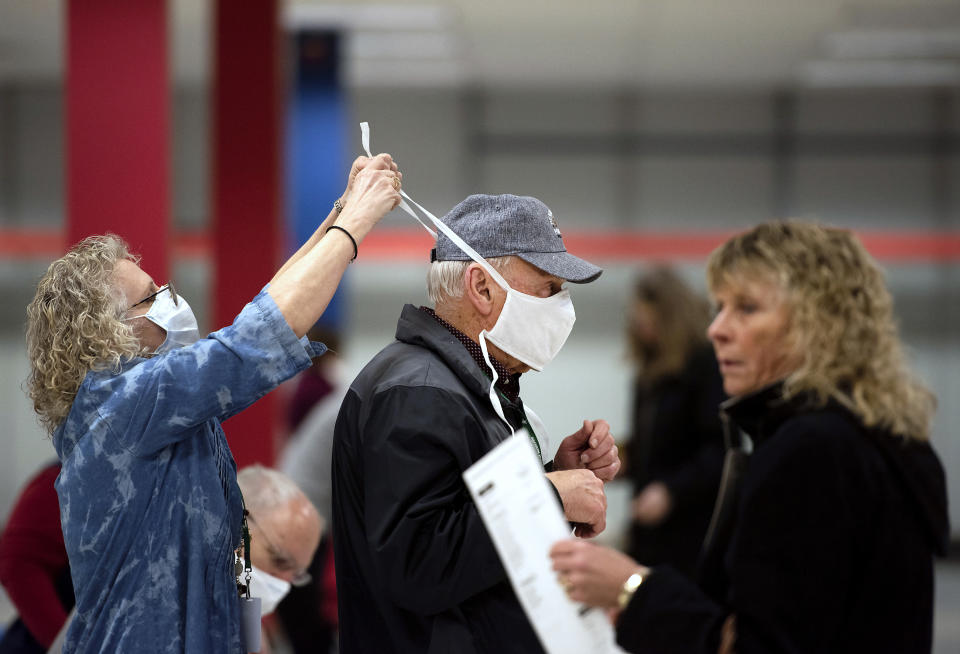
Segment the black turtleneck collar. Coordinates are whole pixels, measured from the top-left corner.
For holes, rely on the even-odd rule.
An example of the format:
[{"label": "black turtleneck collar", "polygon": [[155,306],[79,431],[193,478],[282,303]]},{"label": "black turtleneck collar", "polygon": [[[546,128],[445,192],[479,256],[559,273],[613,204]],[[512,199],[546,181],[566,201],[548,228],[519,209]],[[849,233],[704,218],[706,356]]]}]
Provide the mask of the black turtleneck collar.
[{"label": "black turtleneck collar", "polygon": [[814,407],[814,401],[805,393],[788,399],[784,397],[784,384],[782,380],[773,383],[749,394],[731,398],[720,405],[721,412],[742,430],[749,435],[756,446],[770,436],[788,419],[802,409]]}]

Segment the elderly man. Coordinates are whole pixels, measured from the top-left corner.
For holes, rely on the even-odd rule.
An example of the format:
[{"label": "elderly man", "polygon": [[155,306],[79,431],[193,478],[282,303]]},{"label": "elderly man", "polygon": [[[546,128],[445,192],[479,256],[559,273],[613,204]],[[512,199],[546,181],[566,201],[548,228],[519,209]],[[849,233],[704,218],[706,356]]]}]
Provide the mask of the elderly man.
[{"label": "elderly man", "polygon": [[281,472],[258,465],[253,465],[242,469],[237,476],[237,481],[243,495],[251,537],[251,560],[253,571],[251,582],[251,593],[262,599],[261,610],[263,615],[271,614],[293,585],[302,585],[311,581],[307,570],[319,544],[323,528],[323,521],[313,504],[294,482]]},{"label": "elderly man", "polygon": [[[252,564],[251,587],[252,595],[261,598],[261,615],[271,614],[293,585],[309,583],[310,577],[306,570],[320,541],[324,523],[313,504],[294,482],[281,472],[258,465],[244,467],[237,475],[237,482],[244,499],[251,536],[251,560]],[[73,612],[49,650],[49,654],[60,654],[69,622],[74,617]],[[259,651],[270,651],[264,642]]]},{"label": "elderly man", "polygon": [[[442,221],[469,246],[464,250],[443,232],[439,233],[428,278],[428,291],[435,308],[404,306],[394,342],[374,357],[349,388],[337,422],[333,455],[334,542],[340,612],[341,652],[539,652],[541,647],[515,596],[491,540],[460,476],[464,471],[518,428],[527,427],[536,452],[547,446],[543,426],[519,398],[519,377],[523,372],[544,367],[565,342],[575,316],[564,282],[584,283],[597,279],[602,269],[567,253],[551,212],[543,203],[531,197],[476,195],[458,204]],[[602,482],[613,478],[620,464],[607,422],[585,420],[581,429],[562,441],[554,459],[544,466],[567,516],[581,536],[593,536],[604,529],[606,503]]]}]

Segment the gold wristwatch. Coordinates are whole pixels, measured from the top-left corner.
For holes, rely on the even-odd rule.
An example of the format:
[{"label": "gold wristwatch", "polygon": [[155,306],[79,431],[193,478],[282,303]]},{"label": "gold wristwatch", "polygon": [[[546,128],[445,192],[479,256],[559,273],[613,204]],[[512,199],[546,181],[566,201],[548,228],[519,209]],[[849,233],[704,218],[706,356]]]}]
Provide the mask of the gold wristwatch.
[{"label": "gold wristwatch", "polygon": [[638,572],[628,577],[622,587],[618,596],[618,605],[621,610],[625,609],[632,598],[637,589],[649,574],[649,571],[645,575]]}]

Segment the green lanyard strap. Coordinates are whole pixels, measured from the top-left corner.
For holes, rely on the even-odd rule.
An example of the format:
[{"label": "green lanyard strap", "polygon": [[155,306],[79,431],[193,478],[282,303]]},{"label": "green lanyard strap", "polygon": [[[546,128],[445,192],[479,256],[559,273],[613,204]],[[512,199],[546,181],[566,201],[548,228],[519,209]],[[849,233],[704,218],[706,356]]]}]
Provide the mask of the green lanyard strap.
[{"label": "green lanyard strap", "polygon": [[538,438],[535,433],[532,426],[524,415],[521,423],[528,431],[531,440],[537,453],[539,459],[543,464],[543,457],[541,447]]},{"label": "green lanyard strap", "polygon": [[[538,456],[539,460],[543,463],[543,457],[541,447],[537,436],[532,426],[528,420],[524,411],[520,408],[520,412],[522,416],[521,421],[521,427],[526,428],[528,432],[531,441]],[[512,405],[508,398],[497,388],[497,393],[502,401]]]}]

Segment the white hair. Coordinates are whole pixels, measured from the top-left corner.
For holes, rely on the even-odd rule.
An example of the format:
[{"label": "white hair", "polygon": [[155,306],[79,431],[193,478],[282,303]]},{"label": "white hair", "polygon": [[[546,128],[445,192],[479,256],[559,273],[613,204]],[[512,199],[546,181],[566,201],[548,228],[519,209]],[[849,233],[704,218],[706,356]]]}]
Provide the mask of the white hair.
[{"label": "white hair", "polygon": [[[432,263],[427,273],[427,290],[428,296],[434,307],[446,300],[463,297],[464,288],[464,277],[467,267],[474,261],[470,260],[454,260],[450,261],[436,261]],[[509,265],[514,256],[509,256],[492,257],[485,260],[498,272],[503,273]]]},{"label": "white hair", "polygon": [[240,470],[237,475],[237,481],[244,499],[245,506],[252,514],[267,512],[287,504],[297,498],[301,497],[308,501],[305,495],[292,479],[283,473],[273,469],[267,468],[259,464],[254,464]]}]

